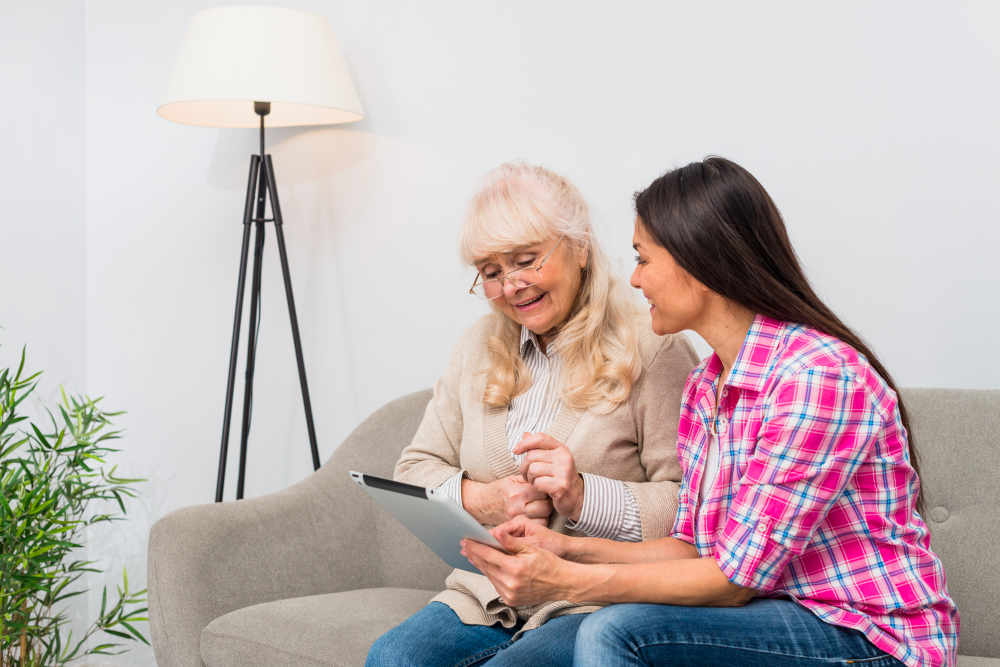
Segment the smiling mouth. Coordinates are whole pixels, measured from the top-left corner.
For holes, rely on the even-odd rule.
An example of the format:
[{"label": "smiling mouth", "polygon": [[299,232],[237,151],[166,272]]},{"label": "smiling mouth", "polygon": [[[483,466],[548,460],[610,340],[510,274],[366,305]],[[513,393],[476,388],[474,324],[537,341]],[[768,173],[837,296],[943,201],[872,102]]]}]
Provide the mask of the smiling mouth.
[{"label": "smiling mouth", "polygon": [[520,303],[514,304],[515,308],[523,308],[531,305],[539,301],[543,296],[544,298],[545,292],[536,297]]}]

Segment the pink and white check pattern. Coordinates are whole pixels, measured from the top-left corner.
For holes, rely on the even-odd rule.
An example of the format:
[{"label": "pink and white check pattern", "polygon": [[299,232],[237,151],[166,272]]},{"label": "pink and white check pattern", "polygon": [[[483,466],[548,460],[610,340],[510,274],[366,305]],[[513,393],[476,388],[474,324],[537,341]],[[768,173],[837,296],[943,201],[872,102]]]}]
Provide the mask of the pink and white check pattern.
[{"label": "pink and white check pattern", "polygon": [[929,529],[914,508],[920,482],[909,462],[906,433],[896,408],[896,395],[860,354],[843,342],[801,325],[788,324],[757,315],[722,392],[717,421],[720,465],[715,484],[699,508],[698,494],[715,406],[715,389],[723,364],[714,353],[692,372],[686,386],[679,427],[678,453],[684,473],[673,536],[695,545],[704,557],[712,556],[730,580],[768,597],[789,595],[826,622],[862,631],[873,644],[908,665],[924,667],[955,665],[960,616],[947,591],[943,567],[929,547]]}]

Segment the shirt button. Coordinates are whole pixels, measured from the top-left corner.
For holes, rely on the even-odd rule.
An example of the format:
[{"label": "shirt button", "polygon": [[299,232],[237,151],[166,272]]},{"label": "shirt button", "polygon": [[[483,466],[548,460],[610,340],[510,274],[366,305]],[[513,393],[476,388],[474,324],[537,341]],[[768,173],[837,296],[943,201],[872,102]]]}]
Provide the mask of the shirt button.
[{"label": "shirt button", "polygon": [[723,397],[724,397],[728,396],[729,392],[729,388],[728,387],[724,387],[722,393]]},{"label": "shirt button", "polygon": [[757,524],[756,529],[757,533],[765,533],[767,530],[767,526],[763,523],[762,522]]}]

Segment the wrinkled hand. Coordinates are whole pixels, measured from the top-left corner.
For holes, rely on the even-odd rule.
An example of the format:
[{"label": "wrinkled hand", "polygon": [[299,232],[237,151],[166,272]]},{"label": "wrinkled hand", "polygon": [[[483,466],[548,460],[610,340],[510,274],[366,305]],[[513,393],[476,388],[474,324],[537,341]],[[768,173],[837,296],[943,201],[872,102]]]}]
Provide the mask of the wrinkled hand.
[{"label": "wrinkled hand", "polygon": [[[518,475],[499,479],[487,484],[471,483],[470,488],[471,493],[467,496],[463,485],[463,503],[473,516],[482,523],[495,525],[522,516],[541,525],[547,525],[549,517],[553,510],[552,502],[547,495],[528,483]],[[463,484],[472,481],[466,479]],[[469,503],[464,501],[468,497]]]},{"label": "wrinkled hand", "polygon": [[566,535],[556,532],[529,520],[522,516],[520,516],[490,530],[491,534],[503,543],[503,536],[518,538],[520,542],[546,550],[561,558],[566,559],[569,551],[569,543],[572,538]]},{"label": "wrinkled hand", "polygon": [[510,606],[532,605],[547,601],[567,599],[568,590],[564,585],[567,579],[563,571],[570,564],[545,549],[533,546],[516,537],[500,532],[497,538],[510,555],[471,540],[463,540],[461,553],[491,581],[499,594],[502,602]]},{"label": "wrinkled hand", "polygon": [[512,451],[517,455],[527,453],[520,465],[521,475],[539,491],[547,494],[551,499],[556,511],[574,521],[578,521],[582,512],[584,492],[583,478],[578,474],[574,459],[566,445],[543,433],[526,434]]}]

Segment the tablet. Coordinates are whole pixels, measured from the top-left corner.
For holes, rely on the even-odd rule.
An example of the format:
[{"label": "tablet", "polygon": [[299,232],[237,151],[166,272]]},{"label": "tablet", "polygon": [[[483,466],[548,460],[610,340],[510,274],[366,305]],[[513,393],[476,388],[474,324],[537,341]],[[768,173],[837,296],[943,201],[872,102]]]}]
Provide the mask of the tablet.
[{"label": "tablet", "polygon": [[462,539],[471,539],[508,553],[496,539],[481,524],[444,492],[398,482],[357,472],[349,471],[352,479],[411,532],[449,565],[456,568],[475,573],[480,573],[460,552]]}]

